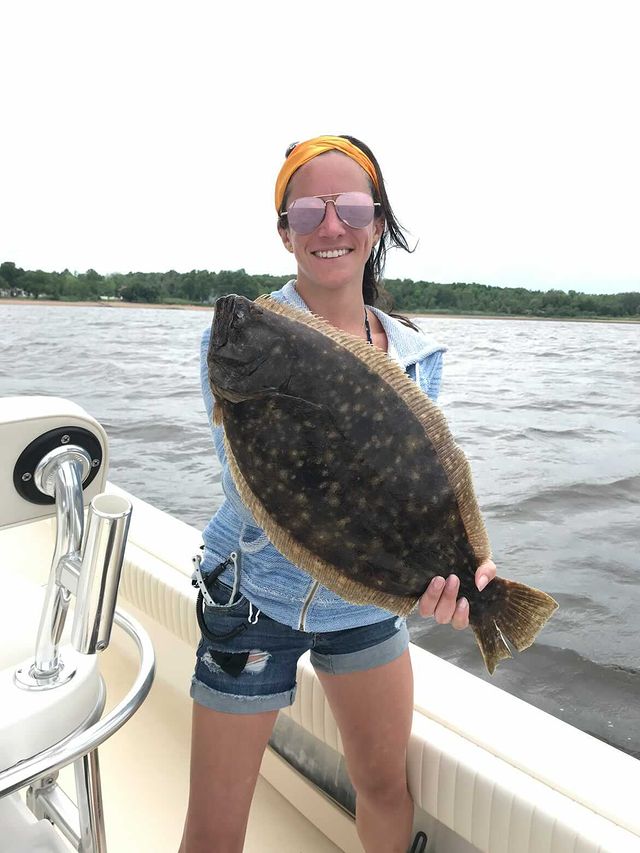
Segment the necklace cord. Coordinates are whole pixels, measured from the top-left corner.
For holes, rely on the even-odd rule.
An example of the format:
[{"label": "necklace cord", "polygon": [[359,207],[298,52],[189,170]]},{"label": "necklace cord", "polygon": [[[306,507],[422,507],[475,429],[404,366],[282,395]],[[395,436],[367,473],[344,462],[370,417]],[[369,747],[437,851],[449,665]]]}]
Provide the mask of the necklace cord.
[{"label": "necklace cord", "polygon": [[373,346],[373,342],[366,306],[365,308],[364,317],[365,329],[368,343]]}]

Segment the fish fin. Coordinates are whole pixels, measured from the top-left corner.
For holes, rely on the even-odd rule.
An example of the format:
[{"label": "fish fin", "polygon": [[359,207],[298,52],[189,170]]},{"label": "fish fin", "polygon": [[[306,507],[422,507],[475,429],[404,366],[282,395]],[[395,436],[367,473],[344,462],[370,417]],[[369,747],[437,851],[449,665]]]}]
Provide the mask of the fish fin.
[{"label": "fish fin", "polygon": [[539,632],[558,606],[557,602],[550,596],[542,591],[517,582],[496,577],[486,588],[476,607],[478,615],[474,620],[472,612],[470,621],[488,671],[492,675],[499,660],[512,657],[507,640],[520,652],[531,646]]},{"label": "fish fin", "polygon": [[487,620],[478,625],[471,625],[488,671],[492,676],[499,661],[513,657],[505,640],[503,635],[494,620]]},{"label": "fish fin", "polygon": [[213,410],[212,422],[214,426],[223,426],[223,419],[222,406],[219,404],[215,404]]}]

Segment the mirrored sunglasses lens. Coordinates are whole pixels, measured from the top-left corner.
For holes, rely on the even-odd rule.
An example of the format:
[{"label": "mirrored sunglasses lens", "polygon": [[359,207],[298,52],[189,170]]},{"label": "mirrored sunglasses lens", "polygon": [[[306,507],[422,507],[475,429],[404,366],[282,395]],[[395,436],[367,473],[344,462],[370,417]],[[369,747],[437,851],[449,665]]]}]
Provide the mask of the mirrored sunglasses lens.
[{"label": "mirrored sunglasses lens", "polygon": [[336,200],[336,209],[339,216],[344,223],[354,228],[364,228],[372,222],[374,215],[374,205],[373,200],[367,193],[352,192],[354,193],[342,193]]},{"label": "mirrored sunglasses lens", "polygon": [[325,204],[322,199],[309,197],[296,199],[289,208],[287,213],[289,226],[297,233],[302,235],[311,233],[314,229],[318,227],[324,218],[325,208]]}]

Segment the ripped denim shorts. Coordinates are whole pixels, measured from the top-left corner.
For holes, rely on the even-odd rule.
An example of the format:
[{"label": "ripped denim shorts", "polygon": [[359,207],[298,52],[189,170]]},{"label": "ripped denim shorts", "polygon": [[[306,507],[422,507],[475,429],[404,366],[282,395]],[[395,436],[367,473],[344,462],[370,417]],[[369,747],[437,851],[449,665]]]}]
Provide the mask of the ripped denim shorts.
[{"label": "ripped denim shorts", "polygon": [[310,660],[315,669],[332,674],[341,674],[370,669],[393,661],[403,653],[410,642],[405,620],[395,617],[371,625],[321,633],[299,631],[277,622],[255,608],[244,596],[216,578],[206,583],[211,603],[205,605],[201,617],[202,637],[197,650],[196,663],[190,694],[198,704],[223,712],[246,714],[277,710],[292,704],[295,698],[297,663],[302,654],[310,650]]}]

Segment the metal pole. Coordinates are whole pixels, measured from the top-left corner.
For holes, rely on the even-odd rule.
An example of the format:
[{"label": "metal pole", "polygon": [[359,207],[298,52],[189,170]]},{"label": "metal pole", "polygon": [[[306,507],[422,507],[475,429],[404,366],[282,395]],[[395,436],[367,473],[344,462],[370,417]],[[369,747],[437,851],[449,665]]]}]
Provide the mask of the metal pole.
[{"label": "metal pole", "polygon": [[103,804],[101,790],[98,750],[94,749],[74,762],[80,829],[80,843],[78,849],[79,853],[107,853],[106,839]]}]

